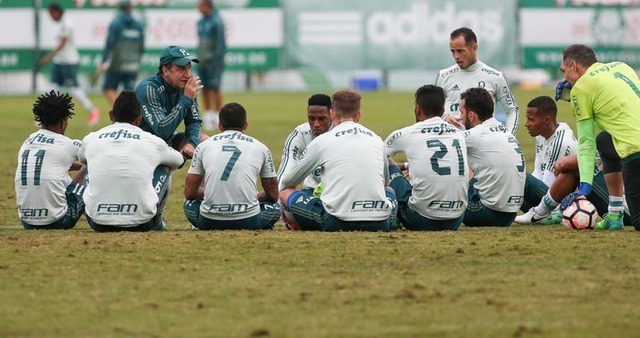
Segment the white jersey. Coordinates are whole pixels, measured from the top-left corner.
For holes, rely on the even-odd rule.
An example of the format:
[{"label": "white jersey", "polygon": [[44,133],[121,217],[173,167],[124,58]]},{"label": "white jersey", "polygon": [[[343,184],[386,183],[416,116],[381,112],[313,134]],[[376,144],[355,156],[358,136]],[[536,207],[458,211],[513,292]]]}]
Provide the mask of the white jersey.
[{"label": "white jersey", "polygon": [[576,154],[577,148],[577,142],[570,127],[565,123],[560,123],[554,132],[547,140],[542,136],[535,137],[536,143],[536,152],[534,168],[532,175],[550,188],[556,177],[553,172],[553,168],[557,160],[564,157]]},{"label": "white jersey", "polygon": [[504,212],[517,212],[523,202],[526,173],[523,153],[517,141],[513,135],[504,132],[504,127],[496,118],[491,118],[465,132],[469,164],[477,181],[475,185],[479,192],[480,199],[483,205],[493,210]]},{"label": "white jersey", "polygon": [[54,23],[58,25],[58,35],[57,33],[58,44],[61,39],[66,38],[66,42],[62,49],[53,57],[53,63],[63,65],[74,65],[78,64],[79,60],[79,54],[74,41],[74,35],[72,21],[68,19],[67,15],[63,15],[63,17],[57,22]]},{"label": "white jersey", "polygon": [[71,139],[61,134],[44,129],[40,129],[25,140],[18,153],[18,165],[15,175],[15,189],[19,215],[20,219],[29,224],[38,226],[50,224],[63,218],[67,212],[66,189],[72,180],[68,173],[73,162],[78,160],[78,154],[81,145],[80,141]]},{"label": "white jersey", "polygon": [[486,89],[492,96],[494,103],[494,115],[497,108],[497,104],[499,101],[506,114],[506,130],[514,136],[517,131],[519,119],[519,110],[515,98],[512,94],[508,81],[501,72],[487,65],[480,61],[477,62],[462,70],[457,64],[445,69],[440,70],[436,79],[435,85],[443,88],[446,96],[445,105],[445,115],[451,115],[457,118],[460,117],[459,104],[460,106],[460,95],[469,88],[478,87]]},{"label": "white jersey", "polygon": [[[285,171],[291,168],[296,161],[299,160],[304,151],[307,147],[315,138],[310,126],[309,123],[303,123],[296,127],[289,135],[285,141],[282,157],[277,174],[278,181],[280,182]],[[320,172],[320,168],[317,168],[303,180],[303,188],[316,188],[321,181]],[[279,190],[282,190],[283,186],[279,182]]]},{"label": "white jersey", "polygon": [[392,156],[399,152],[405,153],[408,161],[411,175],[412,194],[407,204],[410,208],[426,218],[437,220],[452,219],[460,217],[466,210],[468,198],[468,170],[466,142],[463,132],[447,123],[439,117],[434,117],[394,132],[385,140],[387,156]]},{"label": "white jersey", "polygon": [[244,219],[260,214],[260,207],[257,198],[257,178],[276,178],[275,168],[271,152],[265,145],[256,139],[246,135],[239,131],[228,130],[207,139],[196,148],[188,173],[197,175],[204,176],[204,198],[200,207],[200,215],[209,219],[222,220],[229,220]]},{"label": "white jersey", "polygon": [[287,188],[294,188],[311,172],[321,165],[322,184],[324,189],[321,199],[325,209],[330,215],[345,221],[378,221],[388,218],[392,209],[391,202],[387,200],[385,193],[385,186],[388,182],[388,173],[387,160],[384,150],[384,143],[380,137],[362,125],[349,121],[336,125],[332,130],[317,137],[313,142],[309,144],[303,157],[295,163],[293,167],[285,172],[282,178],[282,187]]},{"label": "white jersey", "polygon": [[88,185],[83,197],[85,204],[85,212],[95,222],[102,225],[129,227],[136,226],[147,222],[155,216],[157,211],[158,196],[152,182],[156,167],[161,164],[168,166],[174,169],[180,166],[184,161],[181,154],[169,146],[162,139],[128,123],[115,123],[89,134],[83,139],[83,144],[78,159],[87,164],[88,172]]}]

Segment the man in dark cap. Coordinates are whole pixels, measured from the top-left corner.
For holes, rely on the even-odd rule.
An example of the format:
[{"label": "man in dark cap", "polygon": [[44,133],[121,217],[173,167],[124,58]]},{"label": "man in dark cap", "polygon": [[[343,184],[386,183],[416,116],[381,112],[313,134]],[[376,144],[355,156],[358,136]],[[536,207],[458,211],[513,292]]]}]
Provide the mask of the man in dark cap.
[{"label": "man in dark cap", "polygon": [[[192,62],[199,63],[198,59],[193,56],[184,48],[177,46],[169,46],[161,53],[158,72],[142,81],[135,90],[142,109],[142,120],[140,128],[160,137],[172,147],[181,152],[185,158],[190,159],[201,140],[200,133],[202,121],[200,117],[198,106],[196,99],[198,92],[203,88],[199,78],[192,73]],[[185,127],[184,133],[175,131],[184,120]]]}]

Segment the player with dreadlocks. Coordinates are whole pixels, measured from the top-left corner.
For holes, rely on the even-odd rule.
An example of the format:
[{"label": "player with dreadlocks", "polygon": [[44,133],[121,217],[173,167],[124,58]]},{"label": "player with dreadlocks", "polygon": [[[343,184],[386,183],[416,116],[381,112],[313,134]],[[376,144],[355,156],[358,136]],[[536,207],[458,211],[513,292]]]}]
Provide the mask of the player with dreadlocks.
[{"label": "player with dreadlocks", "polygon": [[[15,189],[19,215],[24,229],[68,229],[73,228],[84,211],[84,204],[82,200],[82,195],[85,189],[84,182],[85,170],[77,160],[81,142],[77,140],[73,140],[64,135],[69,119],[74,115],[72,99],[68,94],[61,94],[53,90],[39,96],[33,106],[35,121],[39,123],[40,129],[33,133],[25,140],[18,153],[18,165],[15,176]],[[69,175],[68,170],[80,170],[74,180]]]}]

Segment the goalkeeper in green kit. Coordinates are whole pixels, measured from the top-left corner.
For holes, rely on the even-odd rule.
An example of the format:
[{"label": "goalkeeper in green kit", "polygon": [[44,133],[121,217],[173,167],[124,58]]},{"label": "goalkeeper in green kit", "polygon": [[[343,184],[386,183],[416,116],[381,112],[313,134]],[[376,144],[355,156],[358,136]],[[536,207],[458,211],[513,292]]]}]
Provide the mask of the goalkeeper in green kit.
[{"label": "goalkeeper in green kit", "polygon": [[[566,198],[573,199],[591,194],[596,150],[596,146],[601,155],[609,196],[608,214],[597,224],[596,229],[622,230],[624,228],[622,219],[625,195],[632,223],[636,230],[640,231],[640,180],[633,176],[640,174],[640,80],[634,70],[623,62],[598,63],[595,52],[588,46],[575,44],[570,46],[563,51],[563,60],[560,68],[565,76],[565,81],[559,83],[556,92],[556,100],[563,99],[570,101],[577,124],[578,140],[578,157],[580,184],[577,192]],[[596,127],[604,131],[595,136]]]}]

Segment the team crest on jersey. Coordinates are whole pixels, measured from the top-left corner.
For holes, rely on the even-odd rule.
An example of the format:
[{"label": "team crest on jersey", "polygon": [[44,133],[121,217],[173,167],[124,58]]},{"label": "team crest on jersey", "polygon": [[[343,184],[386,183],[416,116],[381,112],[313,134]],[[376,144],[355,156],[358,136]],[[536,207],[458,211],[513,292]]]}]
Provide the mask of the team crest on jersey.
[{"label": "team crest on jersey", "polygon": [[478,84],[478,86],[476,87],[481,88],[485,88],[486,86],[486,85],[485,81],[479,81]]}]

